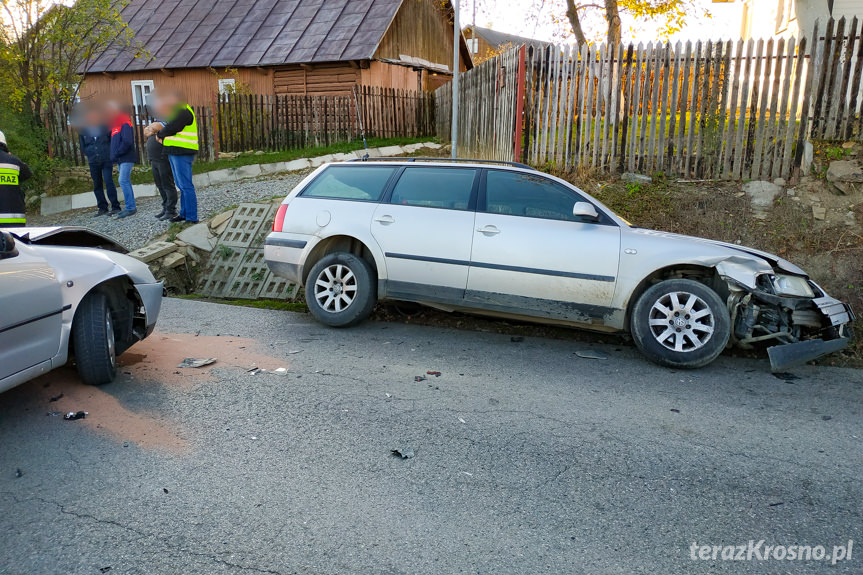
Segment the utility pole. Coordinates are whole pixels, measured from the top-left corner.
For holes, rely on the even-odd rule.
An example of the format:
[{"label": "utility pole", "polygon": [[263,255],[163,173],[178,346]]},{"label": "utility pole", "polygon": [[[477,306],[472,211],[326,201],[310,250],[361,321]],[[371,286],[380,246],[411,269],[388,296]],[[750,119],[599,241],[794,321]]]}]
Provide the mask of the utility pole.
[{"label": "utility pole", "polygon": [[452,4],[454,12],[454,37],[453,46],[454,54],[453,61],[452,102],[451,142],[452,159],[457,158],[458,117],[459,98],[460,42],[461,35],[459,19],[459,0],[452,0]]}]

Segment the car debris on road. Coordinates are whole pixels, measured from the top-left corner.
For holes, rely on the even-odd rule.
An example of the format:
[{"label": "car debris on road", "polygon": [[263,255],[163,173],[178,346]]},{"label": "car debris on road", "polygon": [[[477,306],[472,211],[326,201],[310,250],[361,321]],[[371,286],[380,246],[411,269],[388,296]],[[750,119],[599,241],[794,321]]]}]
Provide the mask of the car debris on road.
[{"label": "car debris on road", "polygon": [[410,459],[415,456],[414,449],[409,447],[404,448],[400,448],[392,449],[391,452],[394,456],[400,457],[402,459]]},{"label": "car debris on road", "polygon": [[213,363],[217,361],[216,358],[186,358],[176,367],[181,368],[200,368]]}]

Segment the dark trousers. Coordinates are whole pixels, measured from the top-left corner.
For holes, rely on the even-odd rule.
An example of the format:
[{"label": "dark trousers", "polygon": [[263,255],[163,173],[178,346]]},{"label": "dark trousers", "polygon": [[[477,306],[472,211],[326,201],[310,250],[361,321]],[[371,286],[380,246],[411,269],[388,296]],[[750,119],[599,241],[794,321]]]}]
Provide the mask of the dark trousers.
[{"label": "dark trousers", "polygon": [[166,213],[177,214],[177,208],[178,194],[169,160],[165,155],[164,158],[156,161],[151,161],[151,168],[155,184],[158,190],[162,200],[162,208]]},{"label": "dark trousers", "polygon": [[[90,172],[94,185],[94,195],[96,196],[97,206],[100,211],[108,211],[110,201],[110,208],[116,210],[120,209],[117,193],[117,189],[113,179],[113,164],[110,162],[94,163],[89,163]],[[105,188],[107,191],[107,201],[105,195]]]}]

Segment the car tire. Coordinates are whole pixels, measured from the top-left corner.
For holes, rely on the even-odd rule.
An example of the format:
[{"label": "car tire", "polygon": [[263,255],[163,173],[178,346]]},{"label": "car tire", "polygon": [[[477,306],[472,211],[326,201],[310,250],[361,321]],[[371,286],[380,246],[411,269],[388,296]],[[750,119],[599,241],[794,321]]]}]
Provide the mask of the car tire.
[{"label": "car tire", "polygon": [[89,385],[100,385],[112,382],[116,375],[116,345],[114,323],[106,295],[96,292],[88,295],[81,301],[76,312],[72,327],[72,332],[77,370],[82,381]]},{"label": "car tire", "polygon": [[730,318],[726,305],[717,293],[709,287],[697,281],[684,279],[672,279],[655,284],[643,293],[636,303],[630,319],[631,333],[637,347],[652,362],[671,368],[693,369],[705,366],[715,360],[727,345],[730,335]]},{"label": "car tire", "polygon": [[368,262],[357,256],[344,252],[337,252],[325,256],[311,268],[306,284],[305,293],[307,305],[311,314],[320,322],[331,327],[349,327],[366,319],[371,313],[377,301],[377,288],[375,274]]}]

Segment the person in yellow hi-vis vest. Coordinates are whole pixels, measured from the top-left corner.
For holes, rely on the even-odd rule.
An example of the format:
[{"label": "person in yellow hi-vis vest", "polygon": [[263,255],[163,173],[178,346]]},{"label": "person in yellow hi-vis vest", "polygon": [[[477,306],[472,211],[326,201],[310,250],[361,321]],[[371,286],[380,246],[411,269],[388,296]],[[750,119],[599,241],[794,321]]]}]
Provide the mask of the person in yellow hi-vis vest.
[{"label": "person in yellow hi-vis vest", "polygon": [[20,185],[32,176],[30,168],[21,160],[9,152],[5,135],[0,130],[0,228],[9,227],[22,227],[26,225],[25,202],[24,193]]},{"label": "person in yellow hi-vis vest", "polygon": [[157,138],[164,146],[164,152],[168,157],[175,182],[180,191],[180,213],[169,221],[174,222],[183,222],[198,223],[197,198],[192,176],[192,165],[199,148],[197,121],[192,107],[187,104],[178,91],[157,94],[157,111],[159,115],[170,119],[164,128],[157,133]]}]

